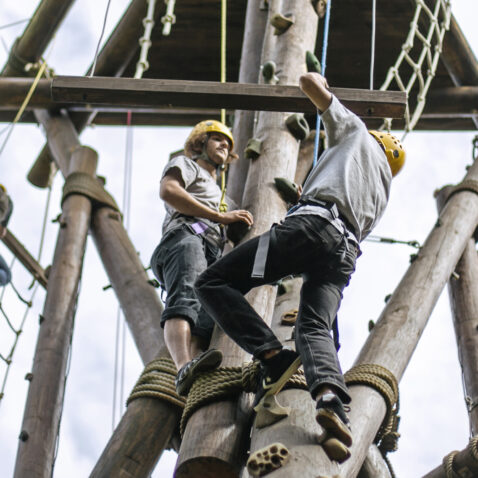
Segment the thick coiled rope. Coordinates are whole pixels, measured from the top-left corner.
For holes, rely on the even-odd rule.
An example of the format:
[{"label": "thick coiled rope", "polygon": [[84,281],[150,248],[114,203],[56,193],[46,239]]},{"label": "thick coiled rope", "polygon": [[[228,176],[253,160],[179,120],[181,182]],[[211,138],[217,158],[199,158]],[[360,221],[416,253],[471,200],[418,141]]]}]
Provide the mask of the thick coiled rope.
[{"label": "thick coiled rope", "polygon": [[167,401],[181,408],[185,407],[185,399],[177,395],[174,382],[177,374],[177,370],[173,361],[169,358],[160,358],[152,361],[147,365],[136,383],[127,401],[127,405],[137,398],[155,398]]},{"label": "thick coiled rope", "polygon": [[[181,436],[184,434],[188,419],[192,416],[195,411],[204,406],[213,402],[235,398],[242,392],[255,392],[257,388],[257,384],[259,373],[259,361],[247,362],[241,367],[225,367],[206,372],[198,376],[191,389],[188,395],[186,405],[181,420],[180,428]],[[293,375],[284,388],[299,388],[307,390],[307,386],[303,372],[300,370]]]},{"label": "thick coiled rope", "polygon": [[457,451],[453,451],[448,454],[444,457],[442,462],[443,468],[445,472],[446,478],[458,478],[465,475],[462,472],[466,473],[467,470],[470,474],[465,476],[476,476],[475,475],[478,468],[478,436],[471,438],[465,450],[470,458],[474,461],[474,465],[471,470],[468,466],[466,470],[462,469],[459,474],[453,470],[453,466],[455,457],[460,453]]},{"label": "thick coiled rope", "polygon": [[94,206],[98,207],[107,206],[112,208],[116,211],[120,210],[113,198],[104,188],[98,179],[86,173],[80,172],[73,172],[67,176],[63,187],[62,204],[69,195],[74,194],[79,194],[87,197],[92,201]]},{"label": "thick coiled rope", "polygon": [[383,421],[376,435],[375,442],[383,455],[398,449],[398,439],[400,435],[398,432],[399,416],[398,418],[399,402],[399,398],[398,383],[394,375],[388,369],[376,364],[362,364],[354,367],[345,374],[345,381],[347,385],[365,385],[373,388],[382,395],[386,403],[387,411]]}]

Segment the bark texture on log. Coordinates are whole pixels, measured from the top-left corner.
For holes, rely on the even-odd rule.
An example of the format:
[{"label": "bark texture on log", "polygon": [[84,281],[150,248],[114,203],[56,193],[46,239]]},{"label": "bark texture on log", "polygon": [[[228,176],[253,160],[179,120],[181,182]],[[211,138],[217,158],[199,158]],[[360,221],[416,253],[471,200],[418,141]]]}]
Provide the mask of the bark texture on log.
[{"label": "bark texture on log", "polygon": [[[207,462],[208,476],[213,477],[231,476],[237,478],[244,463],[246,445],[249,433],[247,422],[238,419],[244,406],[244,397],[239,405],[232,401],[213,404],[198,410],[189,420],[182,443],[175,477],[180,478],[204,472],[203,464]],[[275,189],[273,182],[275,177],[285,177],[292,179],[295,171],[299,147],[298,141],[290,134],[285,125],[286,113],[259,113],[257,126],[254,136],[262,141],[262,151],[260,156],[250,164],[243,198],[242,207],[251,211],[254,216],[254,225],[247,235],[246,240],[269,229],[272,223],[282,219],[286,211],[285,205]],[[296,24],[281,36],[273,36],[272,26],[268,25],[265,34],[262,61],[274,60],[280,71],[279,76],[281,84],[298,84],[299,76],[306,71],[305,60],[305,51],[313,49],[317,31],[317,17],[310,2],[306,0],[296,1],[289,0],[283,3],[282,12],[293,12],[296,17]],[[276,293],[274,287],[266,286],[252,290],[246,298],[266,322],[270,323],[273,311]],[[220,348],[225,354],[223,366],[237,366],[246,360],[246,354],[228,338],[218,333],[212,341],[212,346]],[[274,3],[270,5],[269,17],[277,12]]]},{"label": "bark texture on log", "polygon": [[[241,55],[241,64],[239,74],[239,83],[258,83],[259,77],[261,54],[261,48],[259,47],[263,42],[265,26],[267,19],[267,9],[261,9],[262,0],[249,0],[247,4],[246,17],[244,28],[244,34]],[[246,179],[250,160],[244,156],[244,150],[248,141],[253,136],[255,111],[236,110],[234,117],[233,135],[235,142],[235,151],[239,156],[239,160],[231,164],[229,171],[229,177],[227,194],[232,200],[240,206],[242,202],[243,186]]]},{"label": "bark texture on log", "polygon": [[[467,243],[465,250],[457,265],[455,272],[450,278],[448,285],[449,296],[452,313],[459,358],[465,387],[465,400],[468,406],[471,435],[478,435],[478,299],[478,256],[475,241],[472,237]],[[440,212],[443,207],[452,188],[448,186],[439,191],[437,195],[437,205]]]},{"label": "bark texture on log", "polygon": [[52,38],[56,30],[66,15],[74,0],[42,0],[30,20],[21,37],[18,38],[10,54],[9,59],[1,72],[1,76],[25,76],[24,64],[28,63],[34,63],[38,61]]},{"label": "bark texture on log", "polygon": [[[73,320],[76,308],[78,289],[91,213],[91,201],[83,195],[72,194],[64,200],[60,222],[60,229],[56,246],[36,349],[32,372],[33,376],[28,392],[15,467],[14,477],[46,478],[51,476],[57,436],[59,430],[66,377],[65,376],[73,330]],[[89,148],[83,147],[76,149],[72,156],[69,172],[82,172],[94,176],[97,163],[97,154]]]}]

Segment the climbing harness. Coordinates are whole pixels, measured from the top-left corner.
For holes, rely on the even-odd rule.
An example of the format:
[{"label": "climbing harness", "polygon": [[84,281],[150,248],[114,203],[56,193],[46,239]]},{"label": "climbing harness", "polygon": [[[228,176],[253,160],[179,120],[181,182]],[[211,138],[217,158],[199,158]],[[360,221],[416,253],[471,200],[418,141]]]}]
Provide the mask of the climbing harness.
[{"label": "climbing harness", "polygon": [[[330,16],[331,6],[332,0],[327,0],[326,5],[326,10],[324,28],[324,33],[322,54],[321,63],[322,70],[322,74],[325,75],[326,69],[326,64],[328,43]],[[319,112],[317,112],[316,121],[316,132],[314,146],[314,154],[313,167],[317,164],[318,159],[319,147],[319,138],[320,134],[317,133],[320,131],[321,120]]]},{"label": "climbing harness", "polygon": [[[414,16],[412,20],[408,36],[395,63],[389,70],[385,80],[379,90],[387,91],[394,80],[400,90],[407,93],[407,104],[405,112],[405,137],[407,133],[413,130],[423,111],[428,90],[435,74],[442,49],[444,35],[450,26],[451,14],[451,0],[435,0],[435,5],[433,9],[429,8],[423,0],[415,0],[416,6]],[[410,111],[408,100],[409,96],[417,81],[418,85],[417,101],[414,111]],[[422,43],[422,49],[416,61],[412,58],[411,53],[416,39]],[[419,26],[422,22],[423,13],[430,25],[427,34],[421,32]],[[400,74],[400,70],[409,71],[411,66],[412,73],[407,84]],[[381,128],[391,129],[392,118],[386,118]]]}]

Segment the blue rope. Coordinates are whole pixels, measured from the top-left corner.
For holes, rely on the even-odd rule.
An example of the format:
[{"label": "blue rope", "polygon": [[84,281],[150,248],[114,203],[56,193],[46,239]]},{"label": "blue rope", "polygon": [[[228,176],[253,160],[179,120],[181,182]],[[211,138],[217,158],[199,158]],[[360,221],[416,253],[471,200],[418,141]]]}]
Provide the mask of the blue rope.
[{"label": "blue rope", "polygon": [[[326,5],[326,9],[324,29],[324,36],[322,54],[321,63],[322,71],[322,75],[324,75],[325,77],[328,42],[329,31],[330,13],[332,0],[328,0]],[[314,148],[314,156],[313,167],[317,164],[319,148],[319,141],[321,120],[319,112],[317,112],[316,127],[316,132]]]}]

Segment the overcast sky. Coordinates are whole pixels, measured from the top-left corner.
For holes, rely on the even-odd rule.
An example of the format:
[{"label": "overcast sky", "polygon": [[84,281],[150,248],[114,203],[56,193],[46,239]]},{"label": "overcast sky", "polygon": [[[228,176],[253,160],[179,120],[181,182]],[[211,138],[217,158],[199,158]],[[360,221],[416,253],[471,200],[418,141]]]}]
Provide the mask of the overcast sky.
[{"label": "overcast sky", "polygon": [[[77,478],[88,476],[112,432],[113,384],[115,365],[115,338],[118,306],[112,290],[102,291],[109,282],[100,262],[93,243],[88,241],[80,301],[77,314],[58,453],[54,476]],[[399,451],[389,455],[398,477],[419,477],[438,465],[449,451],[463,449],[468,441],[468,422],[447,292],[439,301],[400,385],[401,417]],[[389,206],[374,234],[423,243],[437,218],[433,191],[443,185],[460,181],[471,158],[473,132],[463,133],[411,133],[405,142],[408,155],[406,167],[394,181]],[[408,266],[413,249],[403,245],[387,245],[365,242],[357,270],[345,295],[340,313],[341,343],[340,359],[345,370],[351,366],[367,335],[367,321],[377,319],[384,305],[384,297],[393,291]],[[159,240],[163,209],[158,194],[158,183],[161,171],[170,152],[181,148],[189,130],[182,128],[135,128],[134,135],[130,235],[143,263],[147,266],[151,253]],[[39,127],[18,125],[14,130],[0,159],[0,182],[7,187],[16,205],[9,227],[33,255],[37,255],[47,192],[30,186],[25,177],[45,140]],[[21,335],[9,374],[4,397],[0,404],[0,477],[12,476],[28,383],[23,378],[31,369],[38,328],[38,315],[43,309],[44,293],[39,289]],[[58,74],[83,74],[92,61],[100,32],[107,0],[77,0],[54,41],[49,62]],[[122,128],[96,128],[86,129],[81,141],[99,152],[98,174],[107,177],[107,189],[122,204],[126,131]],[[62,179],[59,174],[54,184],[48,219],[45,246],[40,262],[45,268],[51,261],[59,226],[52,221],[59,213]],[[476,30],[477,7],[474,1],[454,0],[452,4],[457,19],[476,55],[478,51],[478,34]],[[30,17],[38,3],[33,0],[2,2],[0,9],[0,26]],[[133,342],[128,335],[126,341],[123,403],[143,368]],[[16,327],[20,323],[25,308],[15,296],[11,287],[0,293],[3,308]],[[24,297],[30,297],[31,278],[18,263],[13,266],[14,284]],[[171,478],[175,459],[174,453],[164,453],[153,477]],[[0,353],[5,357],[8,353],[15,337],[0,315]],[[113,28],[127,4],[128,0],[116,0],[111,6],[107,29]],[[19,26],[0,30],[1,43],[8,48],[25,27]],[[0,242],[0,252],[9,262],[13,257]],[[6,137],[5,124],[0,124],[0,148]],[[0,64],[4,64],[8,55],[0,44]],[[5,377],[5,366],[0,362],[0,385]],[[121,411],[117,404],[116,423]]]}]

